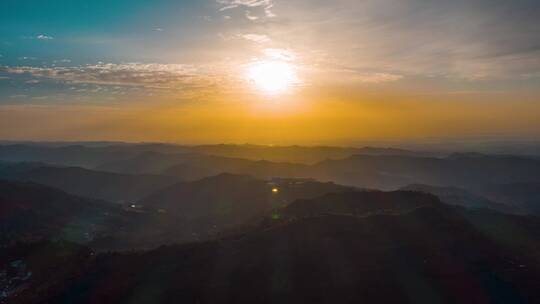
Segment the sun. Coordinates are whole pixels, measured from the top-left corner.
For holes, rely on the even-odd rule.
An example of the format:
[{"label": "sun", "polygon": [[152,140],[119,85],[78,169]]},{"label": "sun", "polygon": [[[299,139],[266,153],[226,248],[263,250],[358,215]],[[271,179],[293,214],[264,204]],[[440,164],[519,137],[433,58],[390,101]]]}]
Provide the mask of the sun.
[{"label": "sun", "polygon": [[299,82],[295,66],[287,62],[281,61],[257,61],[248,66],[247,71],[247,78],[257,89],[266,94],[273,95],[286,93],[290,90],[292,86]]}]

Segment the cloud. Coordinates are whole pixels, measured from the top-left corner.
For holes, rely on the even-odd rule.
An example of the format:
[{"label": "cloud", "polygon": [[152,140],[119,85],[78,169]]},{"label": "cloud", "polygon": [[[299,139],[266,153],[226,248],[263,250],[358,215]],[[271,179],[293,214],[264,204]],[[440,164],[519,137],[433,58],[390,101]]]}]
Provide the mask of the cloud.
[{"label": "cloud", "polygon": [[[315,6],[311,0],[281,1],[275,9],[280,16],[280,20],[262,20],[256,24],[258,28],[263,27],[276,45],[285,46],[291,41],[295,42],[294,47],[303,58],[320,66],[340,66],[363,71],[392,71],[400,75],[411,75],[473,81],[482,81],[500,79],[516,79],[540,70],[540,36],[538,30],[540,15],[540,2],[533,0],[508,1],[500,0],[457,1],[435,0],[431,1],[415,0],[345,0],[317,1]],[[309,56],[316,52],[327,54],[325,58]]]},{"label": "cloud", "polygon": [[[271,10],[274,5],[272,0],[215,0],[222,5],[219,11],[224,11],[240,7],[249,8],[262,8],[265,16],[271,18],[276,16]],[[246,12],[246,17],[251,20],[255,20],[259,18],[250,14],[250,12]]]},{"label": "cloud", "polygon": [[262,51],[265,55],[274,59],[277,59],[287,61],[292,61],[296,58],[296,54],[293,52],[289,50],[285,49],[267,48]]},{"label": "cloud", "polygon": [[403,76],[401,75],[385,73],[375,73],[371,74],[360,74],[355,77],[362,83],[375,84],[379,84],[389,82],[394,82],[403,79]]},{"label": "cloud", "polygon": [[252,15],[250,11],[246,11],[245,14],[246,18],[249,20],[254,21],[258,19],[259,19],[259,17]]},{"label": "cloud", "polygon": [[58,60],[54,60],[53,63],[71,63],[71,60],[69,59],[62,59]]},{"label": "cloud", "polygon": [[163,64],[125,63],[121,64],[107,63],[100,63],[93,65],[88,65],[69,67],[33,67],[29,66],[9,67],[2,67],[0,70],[9,74],[28,75],[34,78],[40,78],[49,79],[71,83],[88,84],[112,85],[119,86],[134,86],[157,89],[180,89],[192,86],[198,86],[204,84],[208,84],[212,82],[212,76],[206,72],[206,74],[189,65],[173,64]]},{"label": "cloud", "polygon": [[234,8],[241,6],[250,7],[265,7],[272,6],[272,1],[270,0],[218,0],[216,1],[224,6],[220,9],[222,11]]},{"label": "cloud", "polygon": [[41,40],[51,40],[55,39],[51,36],[43,34],[39,34],[41,35],[36,36],[36,39]]},{"label": "cloud", "polygon": [[259,34],[244,34],[239,36],[246,40],[258,43],[266,43],[271,41],[271,40],[267,35]]}]

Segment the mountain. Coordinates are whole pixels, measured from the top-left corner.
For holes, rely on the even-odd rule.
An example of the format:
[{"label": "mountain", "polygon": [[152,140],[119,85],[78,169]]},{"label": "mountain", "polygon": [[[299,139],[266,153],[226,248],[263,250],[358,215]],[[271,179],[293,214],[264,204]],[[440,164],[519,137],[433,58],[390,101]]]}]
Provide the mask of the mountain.
[{"label": "mountain", "polygon": [[436,197],[419,192],[407,191],[401,191],[385,192],[373,191],[369,191],[338,193],[331,193],[315,198],[298,200],[286,206],[278,212],[282,216],[300,218],[312,216],[329,215],[344,215],[367,216],[377,214],[401,214],[405,212],[410,212],[418,208],[442,205]]},{"label": "mountain", "polygon": [[[470,210],[444,205],[435,197],[427,194],[400,191],[389,193],[374,193],[366,192],[334,194],[301,203],[299,210],[315,208],[314,212],[301,212],[298,217],[286,220],[272,219],[263,227],[246,232],[242,235],[214,241],[162,247],[148,252],[102,255],[89,262],[85,271],[60,288],[47,290],[46,302],[107,303],[128,303],[136,299],[145,303],[362,303],[533,303],[540,301],[540,261],[537,254],[540,248],[540,227],[538,218],[512,216],[484,210]],[[521,231],[520,238],[499,236],[498,230],[512,226],[510,233]],[[33,294],[28,290],[17,296],[14,303],[22,302]]]},{"label": "mountain", "polygon": [[540,161],[533,159],[521,157],[508,157],[485,155],[456,154],[446,158],[413,157],[405,156],[379,156],[357,155],[341,160],[327,160],[312,166],[310,175],[320,180],[331,180],[337,183],[379,189],[394,189],[403,187],[410,184],[424,184],[470,188],[483,184],[494,183],[540,182]]},{"label": "mountain", "polygon": [[98,251],[144,249],[155,248],[161,245],[198,240],[199,236],[194,236],[188,223],[175,217],[160,213],[155,210],[143,210],[138,208],[124,207],[109,202],[85,198],[68,194],[60,190],[29,182],[0,181],[0,247],[19,242],[26,242],[56,240],[63,240],[86,245]]},{"label": "mountain", "polygon": [[280,177],[309,178],[368,188],[375,188],[389,190],[397,189],[412,184],[426,184],[438,186],[448,186],[469,189],[485,184],[502,184],[540,182],[540,160],[534,158],[505,155],[490,155],[475,153],[456,153],[446,157],[437,154],[389,148],[369,148],[303,147],[281,147],[242,145],[183,146],[150,144],[139,145],[83,146],[58,146],[12,145],[0,146],[0,159],[16,161],[39,162],[76,166],[123,174],[162,174],[175,176],[185,180],[194,180],[222,173],[247,174],[261,178]]},{"label": "mountain", "polygon": [[260,180],[249,176],[228,174],[222,174],[192,182],[180,182],[157,192],[142,200],[141,204],[146,208],[165,210],[169,214],[177,215],[183,219],[193,221],[200,225],[202,230],[214,228],[215,229],[237,225],[256,216],[260,216],[274,208],[281,207],[295,200],[303,198],[313,198],[327,193],[353,191],[354,188],[341,186],[331,183],[321,183],[313,180],[291,179]]},{"label": "mountain", "polygon": [[[271,182],[238,175],[225,174],[193,182],[177,183],[151,195],[140,203],[122,206],[108,202],[71,195],[60,190],[29,182],[0,181],[0,220],[1,234],[0,245],[20,241],[63,239],[87,245],[99,251],[108,250],[150,249],[166,244],[204,240],[215,237],[227,229],[251,219],[260,217],[273,208],[282,206],[298,198],[312,198],[330,192],[351,191],[355,189],[328,183],[320,183],[310,180],[276,180]],[[63,185],[69,187],[70,178]],[[271,189],[277,189],[277,193]]]},{"label": "mountain", "polygon": [[[42,302],[49,297],[48,291],[61,289],[70,284],[70,280],[84,272],[94,254],[91,250],[83,246],[63,241],[43,241],[29,244],[22,243],[0,250],[0,304],[19,303],[37,303]],[[24,295],[24,299],[20,301],[19,295]]]},{"label": "mountain", "polygon": [[160,174],[166,169],[172,166],[189,160],[199,156],[188,153],[183,153],[169,154],[154,152],[143,152],[130,157],[126,157],[121,159],[103,163],[96,167],[97,170],[128,174]]},{"label": "mountain", "polygon": [[266,161],[258,161],[201,154],[186,153],[178,154],[166,154],[151,152],[146,152],[135,157],[103,164],[97,169],[112,172],[137,174],[146,173],[160,174],[174,176],[187,180],[195,180],[222,173],[247,174],[263,178],[267,178],[275,176],[286,177],[294,177],[298,175],[307,175],[303,172],[307,167],[306,165],[287,163],[278,163]]},{"label": "mountain", "polygon": [[263,160],[257,161],[209,156],[204,156],[199,158],[195,158],[177,165],[170,167],[162,173],[166,175],[176,176],[186,180],[192,180],[223,173],[242,174],[248,174],[259,178],[266,179],[274,177],[288,177],[292,178],[297,177],[309,177],[309,167],[303,164],[283,163],[271,162]]},{"label": "mountain", "polygon": [[68,194],[60,190],[29,182],[0,181],[0,246],[4,246],[18,242],[25,242],[55,240],[64,240],[86,245],[100,251],[142,249],[154,248],[166,244],[196,240],[186,222],[159,212],[155,210],[141,210],[137,208],[125,207],[105,201],[84,198]]},{"label": "mountain", "polygon": [[8,179],[12,178],[36,168],[39,168],[47,165],[43,163],[31,162],[10,162],[0,161],[0,179]]},{"label": "mountain", "polygon": [[392,148],[366,147],[361,148],[345,147],[317,146],[312,147],[294,146],[274,146],[252,145],[203,145],[191,147],[191,152],[225,157],[234,158],[240,158],[252,160],[264,160],[274,162],[313,164],[328,159],[343,159],[357,154],[374,155],[390,155],[413,156],[425,157],[426,156],[435,156],[441,154],[419,151],[414,151]]},{"label": "mountain", "polygon": [[75,145],[56,147],[37,145],[31,145],[16,144],[0,146],[0,160],[15,162],[41,162],[51,164],[66,166],[77,166],[91,168],[107,161],[111,161],[115,159],[121,159],[127,156],[124,151],[106,151],[101,148],[86,147],[81,145]]},{"label": "mountain", "polygon": [[479,186],[475,190],[488,198],[499,201],[514,208],[522,210],[527,213],[538,215],[540,215],[540,182],[524,182],[520,183],[487,184]]},{"label": "mountain", "polygon": [[92,198],[101,199],[113,202],[132,202],[137,201],[157,190],[165,187],[179,181],[181,179],[169,176],[149,175],[139,175],[121,174],[91,170],[77,167],[30,166],[26,164],[12,164],[9,170],[2,170],[0,167],[0,175],[5,178],[34,182],[63,190],[71,194]]},{"label": "mountain", "polygon": [[342,159],[356,154],[377,155],[393,155],[427,157],[438,156],[442,154],[435,153],[389,148],[366,147],[362,148],[319,146],[312,147],[292,146],[244,145],[212,145],[186,146],[170,144],[148,143],[137,144],[105,142],[41,143],[13,143],[5,142],[0,148],[0,160],[19,162],[43,162],[57,165],[85,167],[89,169],[135,157],[146,153],[169,154],[202,154],[212,156],[228,158],[238,158],[256,161],[261,160],[275,162],[311,164],[328,159]]},{"label": "mountain", "polygon": [[190,151],[182,146],[161,144],[119,144],[69,143],[59,144],[37,143],[32,144],[26,143],[0,145],[0,160],[16,162],[40,162],[64,166],[72,166],[83,167],[91,169],[104,163],[133,157],[145,152],[168,153],[178,153]]},{"label": "mountain", "polygon": [[118,206],[102,201],[87,199],[72,195],[56,189],[32,183],[7,181],[0,181],[0,244],[5,244],[15,241],[23,241],[49,239],[63,239],[83,243],[87,243],[103,231],[108,230],[113,226],[119,225],[128,215]]},{"label": "mountain", "polygon": [[453,187],[442,187],[418,184],[414,184],[401,188],[401,190],[414,191],[433,194],[441,199],[446,204],[460,206],[468,208],[485,208],[507,213],[524,213],[524,211],[519,208],[509,205],[490,200],[482,196],[461,188]]}]

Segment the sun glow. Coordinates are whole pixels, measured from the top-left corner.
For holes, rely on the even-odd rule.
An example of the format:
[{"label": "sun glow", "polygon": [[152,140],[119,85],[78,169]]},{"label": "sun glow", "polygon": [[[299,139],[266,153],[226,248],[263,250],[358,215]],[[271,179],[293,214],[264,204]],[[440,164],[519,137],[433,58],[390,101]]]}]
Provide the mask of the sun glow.
[{"label": "sun glow", "polygon": [[282,61],[257,61],[250,65],[247,70],[247,78],[257,89],[266,94],[273,95],[286,93],[286,92],[290,91],[291,87],[299,82],[295,66],[289,63]]}]

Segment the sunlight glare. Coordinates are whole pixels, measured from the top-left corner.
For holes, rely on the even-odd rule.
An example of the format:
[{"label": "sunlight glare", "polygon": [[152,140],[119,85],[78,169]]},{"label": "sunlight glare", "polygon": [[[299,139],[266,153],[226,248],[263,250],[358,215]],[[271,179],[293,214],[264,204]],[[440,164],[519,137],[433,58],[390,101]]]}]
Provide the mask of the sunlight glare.
[{"label": "sunlight glare", "polygon": [[281,61],[257,61],[250,65],[247,70],[247,78],[257,89],[264,93],[272,95],[280,94],[288,92],[292,86],[299,82],[296,72],[296,68],[292,64]]}]

